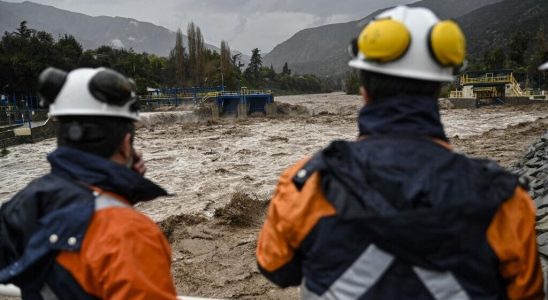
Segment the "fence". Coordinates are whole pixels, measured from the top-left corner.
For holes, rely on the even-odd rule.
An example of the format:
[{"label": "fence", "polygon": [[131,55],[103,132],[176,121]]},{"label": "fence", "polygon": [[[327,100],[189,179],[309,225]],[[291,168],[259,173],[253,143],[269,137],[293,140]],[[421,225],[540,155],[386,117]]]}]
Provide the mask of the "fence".
[{"label": "fence", "polygon": [[266,95],[272,95],[272,90],[249,90],[245,87],[242,87],[240,91],[225,91],[223,86],[215,86],[217,87],[183,88],[160,89],[158,94],[154,95],[142,96],[140,98],[142,106],[178,106],[184,104],[198,104],[209,98],[215,98],[221,96],[236,96],[240,97]]},{"label": "fence", "polygon": [[159,89],[150,95],[140,97],[141,103],[146,106],[178,106],[182,104],[197,104],[205,97],[212,94],[224,92],[224,86],[215,86],[213,87],[170,88]]},{"label": "fence", "polygon": [[14,125],[20,125],[28,123],[30,127],[36,112],[47,111],[40,108],[38,98],[35,96],[19,96],[3,95],[0,99],[0,127]]},{"label": "fence", "polygon": [[28,109],[20,109],[13,107],[4,107],[0,106],[0,127],[8,126],[13,125],[21,125],[25,123],[29,123],[29,127],[32,120],[32,111]]},{"label": "fence", "polygon": [[28,108],[32,110],[40,109],[39,105],[39,101],[37,97],[35,96],[30,96],[18,95],[20,96],[12,95],[1,95],[0,100],[0,106],[9,106],[23,108]]}]

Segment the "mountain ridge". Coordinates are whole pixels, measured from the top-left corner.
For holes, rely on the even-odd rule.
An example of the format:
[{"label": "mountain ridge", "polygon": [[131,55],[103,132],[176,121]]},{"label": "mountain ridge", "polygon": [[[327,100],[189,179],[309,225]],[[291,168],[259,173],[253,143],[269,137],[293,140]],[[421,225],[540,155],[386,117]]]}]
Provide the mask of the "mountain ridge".
[{"label": "mountain ridge", "polygon": [[[530,37],[535,35],[539,29],[544,29],[545,36],[547,36],[548,22],[548,1],[530,0],[506,0],[498,3],[486,6],[472,12],[457,19],[466,35],[469,42],[468,52],[481,55],[483,51],[496,45],[503,48],[507,46],[509,42],[509,37],[518,32],[527,33],[531,33]],[[536,45],[530,44],[528,48],[530,51]],[[510,19],[513,22],[505,22]],[[476,30],[481,27],[483,30]],[[482,33],[488,33],[486,36]]]},{"label": "mountain ridge", "polygon": [[[284,42],[279,44],[268,54],[264,58],[264,65],[272,65],[279,71],[286,61],[295,73],[311,73],[322,76],[340,76],[345,72],[348,59],[345,48],[351,39],[358,35],[363,26],[379,13],[386,9],[381,9],[361,19],[350,22],[326,25],[313,28],[308,28],[300,31]],[[502,0],[467,0],[459,1],[458,7],[454,7],[451,0],[422,0],[408,5],[414,7],[420,6],[431,8],[441,19],[456,18],[469,13],[481,7],[504,1]]]},{"label": "mountain ridge", "polygon": [[[90,16],[79,12],[75,12],[49,5],[40,4],[30,1],[26,1],[19,3],[0,1],[0,32],[14,32],[19,26],[20,22],[26,20],[29,28],[46,31],[55,36],[67,34],[74,36],[82,45],[86,49],[95,49],[103,45],[108,45],[118,48],[132,49],[137,52],[145,52],[167,57],[170,51],[175,46],[176,33],[165,27],[148,22],[126,17]],[[206,43],[206,47],[219,52],[219,47]],[[188,44],[186,34],[183,40],[185,47]],[[242,55],[244,63],[250,56]],[[242,53],[237,50],[233,50],[234,53]]]}]

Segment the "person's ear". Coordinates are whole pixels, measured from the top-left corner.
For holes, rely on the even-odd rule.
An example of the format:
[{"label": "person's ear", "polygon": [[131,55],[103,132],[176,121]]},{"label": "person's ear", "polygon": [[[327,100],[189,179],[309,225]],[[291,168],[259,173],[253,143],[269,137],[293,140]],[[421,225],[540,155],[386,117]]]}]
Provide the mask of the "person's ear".
[{"label": "person's ear", "polygon": [[125,161],[129,160],[133,155],[132,135],[130,133],[126,133],[126,134],[119,149],[120,154],[122,155]]},{"label": "person's ear", "polygon": [[109,159],[121,165],[127,166],[133,164],[133,149],[132,136],[130,133],[126,133],[122,142],[116,151]]},{"label": "person's ear", "polygon": [[371,103],[371,99],[372,100],[366,89],[362,86],[360,88],[360,92],[364,101],[364,105]]}]

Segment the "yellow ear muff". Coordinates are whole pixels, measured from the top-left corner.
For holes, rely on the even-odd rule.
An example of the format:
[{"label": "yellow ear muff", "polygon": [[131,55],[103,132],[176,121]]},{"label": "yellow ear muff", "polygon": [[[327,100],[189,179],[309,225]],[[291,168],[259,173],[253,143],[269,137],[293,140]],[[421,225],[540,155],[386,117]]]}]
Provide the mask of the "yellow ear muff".
[{"label": "yellow ear muff", "polygon": [[390,19],[382,19],[371,22],[361,33],[358,39],[358,49],[364,54],[366,59],[380,62],[382,63],[396,60],[404,55],[410,44],[411,40],[411,36],[404,24],[398,21]]},{"label": "yellow ear muff", "polygon": [[456,22],[450,20],[446,20],[438,23],[431,29],[429,41],[430,41],[430,50],[435,59],[443,66],[448,66],[455,67],[461,65],[464,61],[466,53],[466,40],[464,35],[459,26]]}]

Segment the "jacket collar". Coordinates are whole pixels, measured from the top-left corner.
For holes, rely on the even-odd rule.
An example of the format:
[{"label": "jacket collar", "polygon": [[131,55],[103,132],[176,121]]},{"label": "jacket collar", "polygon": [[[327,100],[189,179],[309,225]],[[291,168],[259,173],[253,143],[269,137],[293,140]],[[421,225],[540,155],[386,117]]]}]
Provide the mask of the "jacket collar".
[{"label": "jacket collar", "polygon": [[358,120],[360,136],[387,135],[428,136],[446,141],[448,140],[445,134],[440,118],[438,103],[436,99],[432,97],[416,96],[396,96],[378,100],[365,106],[361,109]]},{"label": "jacket collar", "polygon": [[142,201],[148,201],[160,196],[166,196],[167,192],[164,189],[133,171],[125,167],[98,156],[68,147],[60,147],[47,156],[52,168],[51,172],[56,175],[66,178],[74,180],[88,186],[94,186],[106,191],[116,193],[128,200],[132,205]]}]

